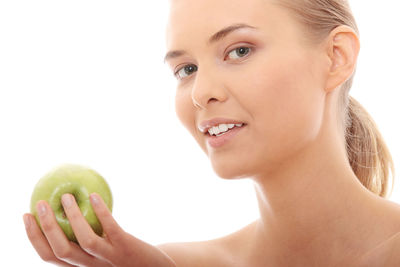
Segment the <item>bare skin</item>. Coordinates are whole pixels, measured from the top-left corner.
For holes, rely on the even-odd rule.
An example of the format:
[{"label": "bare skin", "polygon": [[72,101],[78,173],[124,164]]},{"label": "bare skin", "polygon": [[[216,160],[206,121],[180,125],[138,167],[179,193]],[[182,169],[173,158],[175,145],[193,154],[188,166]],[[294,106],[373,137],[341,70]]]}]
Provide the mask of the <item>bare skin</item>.
[{"label": "bare skin", "polygon": [[103,228],[105,235],[102,237],[97,236],[91,228],[83,216],[72,195],[68,194],[63,195],[62,199],[62,203],[64,210],[79,243],[79,245],[67,239],[65,235],[57,223],[53,212],[48,203],[42,200],[37,203],[37,208],[39,215],[39,219],[43,232],[38,226],[32,214],[27,213],[23,216],[27,234],[30,241],[40,257],[45,261],[60,266],[76,266],[107,267],[111,266],[148,267],[158,266],[163,267],[172,267],[176,266],[175,262],[159,248],[140,240],[124,231],[113,218],[107,206],[98,194],[94,193],[90,196],[90,200],[96,214]]},{"label": "bare skin", "polygon": [[[40,217],[43,233],[30,213],[24,215],[27,235],[42,260],[61,266],[111,266],[214,267],[319,266],[330,267],[348,266],[357,267],[398,266],[400,243],[400,206],[373,194],[362,185],[352,171],[347,159],[340,117],[337,111],[339,88],[354,72],[360,46],[358,37],[351,28],[344,26],[336,27],[323,42],[316,46],[308,45],[299,27],[286,11],[272,4],[271,0],[200,0],[171,0],[171,11],[167,34],[167,50],[187,50],[185,54],[167,61],[174,73],[180,70],[176,96],[176,110],[178,117],[208,156],[216,173],[224,179],[249,178],[253,180],[261,217],[242,229],[227,236],[208,241],[151,245],[134,237],[121,229],[100,198],[91,198],[94,209],[105,231],[105,236],[99,237],[91,230],[70,195],[63,196],[63,206],[80,246],[68,241],[56,221],[47,203],[42,200],[39,204],[47,210]],[[215,117],[223,117],[239,120],[247,124],[232,141],[217,149],[209,146],[205,135],[198,130],[197,123]],[[245,23],[258,29],[241,29],[210,45],[207,39],[222,28],[237,23]],[[195,66],[193,73],[181,71],[182,67],[190,64]],[[239,54],[239,47],[251,48],[244,55]]]},{"label": "bare skin", "polygon": [[[354,73],[360,46],[358,35],[349,26],[336,27],[321,44],[312,46],[307,43],[300,27],[287,11],[266,0],[237,1],[233,0],[211,1],[172,0],[167,30],[167,50],[186,50],[183,55],[166,59],[173,73],[177,72],[176,111],[180,120],[208,156],[216,173],[224,179],[249,178],[253,180],[260,211],[260,219],[230,236],[206,242],[183,244],[197,250],[206,250],[210,247],[223,258],[225,263],[208,262],[209,266],[331,266],[360,259],[372,251],[368,256],[377,255],[377,246],[394,237],[400,230],[400,206],[375,195],[363,186],[353,172],[347,158],[341,119],[337,107],[340,86]],[[200,122],[215,117],[221,117],[239,120],[247,124],[231,142],[219,148],[212,148],[197,127]],[[220,41],[210,44],[207,39],[225,26],[244,22],[258,29],[242,29],[232,32]],[[182,244],[169,244],[162,248],[170,255],[174,255],[179,266]],[[238,47],[247,47],[251,50],[241,55]],[[193,68],[182,69],[185,65]]]}]

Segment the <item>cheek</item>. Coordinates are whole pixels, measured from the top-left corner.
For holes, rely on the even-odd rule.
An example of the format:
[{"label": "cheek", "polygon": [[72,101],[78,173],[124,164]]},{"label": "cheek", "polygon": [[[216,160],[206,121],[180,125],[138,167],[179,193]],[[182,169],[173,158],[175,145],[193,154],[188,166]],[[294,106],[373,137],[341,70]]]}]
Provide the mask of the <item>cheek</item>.
[{"label": "cheek", "polygon": [[175,109],[177,116],[183,125],[195,139],[202,149],[206,152],[206,148],[204,142],[202,142],[203,138],[200,133],[197,129],[195,113],[195,108],[189,94],[190,90],[180,92],[178,88],[175,98]]},{"label": "cheek", "polygon": [[192,104],[188,101],[191,99],[184,95],[184,92],[181,92],[177,91],[175,98],[175,109],[177,116],[186,129],[190,131],[191,132],[194,130],[190,128],[191,123],[193,119],[192,116],[192,112],[194,112],[190,110],[190,104]]},{"label": "cheek", "polygon": [[258,149],[263,158],[270,156],[271,160],[279,161],[305,146],[317,136],[321,125],[323,110],[324,96],[322,90],[317,89],[318,85],[313,77],[309,64],[303,59],[295,59],[292,57],[281,57],[263,62],[258,70],[253,72],[254,76],[247,80],[252,82],[248,86],[248,93],[246,99],[249,108],[254,118],[253,137],[257,142]]}]

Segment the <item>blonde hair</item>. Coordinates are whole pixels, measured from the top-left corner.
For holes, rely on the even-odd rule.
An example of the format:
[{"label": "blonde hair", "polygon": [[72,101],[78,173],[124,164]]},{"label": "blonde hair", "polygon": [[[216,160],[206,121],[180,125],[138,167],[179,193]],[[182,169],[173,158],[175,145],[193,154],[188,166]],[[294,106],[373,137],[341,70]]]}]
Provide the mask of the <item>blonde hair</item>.
[{"label": "blonde hair", "polygon": [[[393,190],[395,173],[393,161],[390,153],[374,121],[361,104],[348,94],[353,82],[355,70],[351,77],[342,84],[338,106],[342,114],[348,159],[353,171],[363,185],[372,192],[382,197],[387,198],[391,195]],[[280,6],[287,8],[303,29],[307,37],[307,41],[311,44],[317,44],[327,37],[332,30],[338,26],[345,25],[351,27],[359,36],[359,31],[347,0],[275,0],[274,3]],[[388,190],[389,170],[392,174],[392,182],[390,194]]]}]

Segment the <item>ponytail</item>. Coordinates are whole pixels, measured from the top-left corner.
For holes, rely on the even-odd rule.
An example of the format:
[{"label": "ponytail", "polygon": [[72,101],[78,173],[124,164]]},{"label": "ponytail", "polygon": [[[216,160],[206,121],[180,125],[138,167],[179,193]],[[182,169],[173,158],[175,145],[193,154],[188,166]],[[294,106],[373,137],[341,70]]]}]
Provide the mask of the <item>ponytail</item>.
[{"label": "ponytail", "polygon": [[[359,102],[350,96],[347,109],[346,128],[346,148],[349,162],[355,174],[363,185],[372,192],[382,197],[388,198],[392,193],[394,182],[394,177],[395,173],[393,161],[390,153],[375,123],[372,118]],[[389,170],[392,174],[392,181],[391,190],[388,196],[388,190]]]}]

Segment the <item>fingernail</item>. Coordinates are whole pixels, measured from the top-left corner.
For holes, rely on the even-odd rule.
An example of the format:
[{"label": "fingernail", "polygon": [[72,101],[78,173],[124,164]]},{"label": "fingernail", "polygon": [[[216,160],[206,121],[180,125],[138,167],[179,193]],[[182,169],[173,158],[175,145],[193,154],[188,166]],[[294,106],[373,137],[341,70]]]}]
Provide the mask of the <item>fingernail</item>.
[{"label": "fingernail", "polygon": [[23,218],[26,230],[27,229],[31,226],[31,221],[28,215],[24,215]]},{"label": "fingernail", "polygon": [[73,199],[72,200],[72,195],[68,194],[64,194],[62,197],[62,202],[64,207],[68,208],[72,205]]},{"label": "fingernail", "polygon": [[90,196],[91,199],[93,204],[95,205],[99,205],[100,204],[100,200],[97,195],[92,193]]},{"label": "fingernail", "polygon": [[37,210],[39,216],[44,216],[46,214],[47,210],[46,205],[43,203],[41,201],[38,205]]}]

